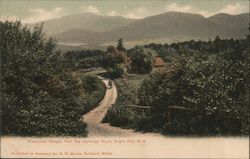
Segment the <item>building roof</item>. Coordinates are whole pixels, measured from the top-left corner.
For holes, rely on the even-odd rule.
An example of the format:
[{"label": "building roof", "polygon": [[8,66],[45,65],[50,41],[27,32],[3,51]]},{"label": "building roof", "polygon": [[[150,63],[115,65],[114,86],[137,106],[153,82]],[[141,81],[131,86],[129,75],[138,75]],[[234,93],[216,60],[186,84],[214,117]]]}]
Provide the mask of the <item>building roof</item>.
[{"label": "building roof", "polygon": [[154,62],[154,67],[161,67],[165,66],[165,63],[161,57],[155,57]]}]

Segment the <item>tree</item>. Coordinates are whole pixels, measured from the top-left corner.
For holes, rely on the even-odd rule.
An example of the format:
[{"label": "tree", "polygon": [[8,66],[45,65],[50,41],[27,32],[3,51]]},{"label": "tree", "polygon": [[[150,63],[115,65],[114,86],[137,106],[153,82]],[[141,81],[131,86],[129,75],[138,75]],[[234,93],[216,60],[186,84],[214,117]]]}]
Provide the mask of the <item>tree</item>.
[{"label": "tree", "polygon": [[[111,124],[133,128],[142,131],[158,131],[164,134],[181,135],[249,135],[249,86],[250,68],[249,39],[227,39],[221,40],[217,36],[218,48],[219,53],[214,50],[215,42],[211,41],[206,42],[202,41],[179,42],[165,47],[165,45],[151,44],[144,46],[158,51],[161,48],[168,47],[175,51],[168,66],[161,70],[155,71],[142,81],[136,95],[136,99],[132,101],[129,95],[123,95],[115,106],[109,109],[107,119]],[[153,107],[153,109],[149,109],[142,112],[138,113],[139,109],[129,109],[122,107],[131,102],[135,104]],[[141,47],[136,47],[129,50],[128,54],[132,60],[143,59],[138,57],[143,52]],[[143,63],[143,60],[138,60],[138,63]]]},{"label": "tree", "polygon": [[131,67],[132,72],[139,73],[150,73],[153,68],[154,57],[156,56],[156,52],[150,49],[139,47],[137,47],[132,51],[131,56],[130,54],[132,60]]},{"label": "tree", "polygon": [[[197,57],[197,54],[192,56],[181,56],[177,58],[175,62],[171,65],[169,69],[161,72],[156,72],[155,74],[151,75],[149,79],[145,79],[139,89],[139,104],[153,106],[157,108],[165,108],[172,105],[183,106],[193,110],[196,113],[185,112],[177,114],[176,116],[170,119],[169,123],[165,123],[164,130],[166,133],[193,134],[201,134],[205,135],[220,134],[248,134],[249,126],[241,123],[248,123],[249,114],[248,99],[247,94],[249,94],[249,83],[247,77],[249,77],[249,62],[237,60],[238,61],[227,60],[219,58],[209,58],[205,59]],[[152,111],[150,116],[158,116],[158,121],[164,120],[166,118],[161,118],[157,113]],[[189,124],[189,128],[185,126]]]},{"label": "tree", "polygon": [[108,46],[107,49],[106,53],[103,59],[103,66],[108,69],[108,70],[110,74],[111,75],[116,77],[120,77],[125,73],[126,69],[125,62],[126,64],[126,59],[124,53],[119,51],[116,47],[112,46]]},{"label": "tree", "polygon": [[113,67],[112,75],[115,77],[122,77],[126,71],[126,67],[125,64],[121,63],[120,64],[116,64],[114,68]]},{"label": "tree", "polygon": [[105,52],[101,50],[77,50],[72,51],[69,51],[62,56],[68,61],[64,64],[69,68],[72,70],[80,68],[86,68],[97,67],[101,66],[103,56]]},{"label": "tree", "polygon": [[121,37],[117,42],[117,46],[116,44],[118,51],[122,52],[126,50],[123,45],[123,39]]},{"label": "tree", "polygon": [[41,27],[37,26],[32,30],[30,30],[18,21],[12,22],[7,21],[3,22],[0,21],[0,28],[1,42],[0,46],[1,51],[2,79],[2,88],[3,93],[2,97],[3,101],[1,106],[2,116],[2,133],[10,135],[70,135],[74,136],[79,135],[86,135],[86,124],[80,121],[84,108],[83,106],[86,99],[84,98],[81,85],[77,79],[73,78],[71,74],[67,74],[64,65],[65,60],[55,48],[55,40],[48,38],[43,33]]},{"label": "tree", "polygon": [[221,44],[221,40],[219,36],[217,35],[214,41],[215,47],[215,52],[220,52],[222,48],[220,47],[222,47]]}]

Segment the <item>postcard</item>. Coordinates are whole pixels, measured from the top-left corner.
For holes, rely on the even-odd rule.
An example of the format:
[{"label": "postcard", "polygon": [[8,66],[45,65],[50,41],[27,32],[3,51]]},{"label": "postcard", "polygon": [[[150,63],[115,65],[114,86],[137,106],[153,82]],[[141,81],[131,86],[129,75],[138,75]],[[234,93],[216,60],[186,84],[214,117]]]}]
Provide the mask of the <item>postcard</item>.
[{"label": "postcard", "polygon": [[1,158],[238,158],[249,158],[249,121],[250,85],[249,81],[250,71],[250,40],[249,1],[245,0],[142,0],[53,0],[0,0],[1,86],[1,154]]}]

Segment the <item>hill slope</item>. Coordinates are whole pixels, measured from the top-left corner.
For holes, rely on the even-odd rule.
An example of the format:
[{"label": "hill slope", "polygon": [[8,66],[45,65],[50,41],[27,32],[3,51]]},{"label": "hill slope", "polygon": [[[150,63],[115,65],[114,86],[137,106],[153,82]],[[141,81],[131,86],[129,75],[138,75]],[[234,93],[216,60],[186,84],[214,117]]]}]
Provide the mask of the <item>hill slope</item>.
[{"label": "hill slope", "polygon": [[122,17],[116,16],[100,16],[95,14],[89,13],[84,13],[80,14],[75,14],[55,19],[54,19],[49,20],[41,22],[43,23],[44,31],[50,35],[59,33],[67,31],[73,29],[79,28],[90,31],[102,32],[111,30],[128,24],[134,21],[133,19],[127,19]]},{"label": "hill slope", "polygon": [[169,12],[162,14],[158,15],[144,18],[144,19],[137,20],[127,25],[104,32],[95,32],[88,30],[80,28],[76,29],[72,29],[62,33],[56,34],[55,35],[60,41],[67,42],[99,43],[105,43],[115,41],[119,38],[122,38],[126,41],[138,41],[147,39],[151,40],[160,39],[170,39],[180,41],[185,40],[196,39],[200,39],[205,40],[209,38],[213,38],[217,35],[223,38],[242,38],[246,36],[248,32],[249,14],[232,15],[224,14],[220,14],[207,18],[197,14],[182,13],[174,12]]}]

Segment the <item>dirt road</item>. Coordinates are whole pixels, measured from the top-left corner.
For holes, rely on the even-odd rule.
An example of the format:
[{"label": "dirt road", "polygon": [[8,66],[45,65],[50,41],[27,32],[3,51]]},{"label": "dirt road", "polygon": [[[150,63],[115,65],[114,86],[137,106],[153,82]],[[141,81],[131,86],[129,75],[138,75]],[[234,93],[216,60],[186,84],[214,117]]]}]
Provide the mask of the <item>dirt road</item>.
[{"label": "dirt road", "polygon": [[89,133],[88,134],[89,137],[97,136],[101,137],[102,136],[107,136],[105,137],[112,136],[126,136],[137,135],[140,133],[135,133],[133,130],[123,129],[116,127],[110,126],[109,124],[105,123],[101,123],[102,120],[106,114],[109,107],[111,107],[115,102],[118,94],[117,93],[117,89],[113,82],[113,84],[112,88],[109,88],[108,83],[108,79],[102,79],[105,84],[107,89],[103,100],[100,102],[99,106],[94,109],[88,113],[83,116],[83,120],[87,123],[88,127],[87,128]]}]

